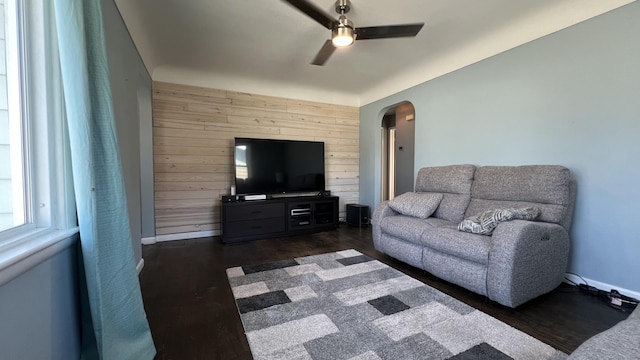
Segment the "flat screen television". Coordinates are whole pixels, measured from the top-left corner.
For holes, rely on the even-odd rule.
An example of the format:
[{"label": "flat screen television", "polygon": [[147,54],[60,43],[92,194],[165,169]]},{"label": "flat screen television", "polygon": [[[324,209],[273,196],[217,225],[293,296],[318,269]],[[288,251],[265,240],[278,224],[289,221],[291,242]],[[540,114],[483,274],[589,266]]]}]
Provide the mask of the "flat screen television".
[{"label": "flat screen television", "polygon": [[325,175],[324,142],[306,141],[242,138],[235,138],[235,178],[236,194],[241,195],[263,194],[267,195],[301,193],[318,193],[325,190]]}]

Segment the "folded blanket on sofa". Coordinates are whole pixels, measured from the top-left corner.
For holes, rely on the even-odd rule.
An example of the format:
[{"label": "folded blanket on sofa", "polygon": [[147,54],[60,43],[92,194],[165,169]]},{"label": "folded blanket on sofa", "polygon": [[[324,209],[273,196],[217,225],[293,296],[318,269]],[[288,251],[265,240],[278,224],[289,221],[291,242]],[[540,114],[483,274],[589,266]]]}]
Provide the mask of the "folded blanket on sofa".
[{"label": "folded blanket on sofa", "polygon": [[458,230],[473,233],[487,235],[491,235],[493,231],[499,223],[506,221],[517,219],[528,220],[534,220],[540,213],[540,209],[536,207],[527,207],[516,209],[512,208],[504,209],[497,209],[485,211],[479,215],[463,220],[458,226]]}]

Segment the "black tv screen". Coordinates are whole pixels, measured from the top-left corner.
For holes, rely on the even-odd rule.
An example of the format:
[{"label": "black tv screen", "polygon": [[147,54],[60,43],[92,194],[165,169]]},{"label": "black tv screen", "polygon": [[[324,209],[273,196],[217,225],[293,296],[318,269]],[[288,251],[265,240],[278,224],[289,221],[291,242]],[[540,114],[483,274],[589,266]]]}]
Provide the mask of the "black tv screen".
[{"label": "black tv screen", "polygon": [[235,175],[236,191],[238,195],[261,194],[271,195],[275,194],[319,192],[325,190],[324,142],[242,138],[235,138]]}]

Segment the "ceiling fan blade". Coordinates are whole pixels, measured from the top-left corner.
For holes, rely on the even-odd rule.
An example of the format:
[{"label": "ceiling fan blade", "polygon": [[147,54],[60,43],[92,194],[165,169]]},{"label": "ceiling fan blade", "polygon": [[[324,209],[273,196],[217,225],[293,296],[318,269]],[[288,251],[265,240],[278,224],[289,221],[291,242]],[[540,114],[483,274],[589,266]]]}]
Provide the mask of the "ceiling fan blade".
[{"label": "ceiling fan blade", "polygon": [[339,22],[324,11],[315,5],[305,0],[284,0],[316,21],[331,31],[335,25],[336,27]]},{"label": "ceiling fan blade", "polygon": [[314,59],[311,64],[321,66],[326,62],[331,55],[332,55],[336,48],[333,44],[331,40],[327,40],[323,45],[322,47]]},{"label": "ceiling fan blade", "polygon": [[357,28],[355,30],[356,35],[356,40],[378,39],[387,38],[408,37],[412,37],[417,35],[424,25],[424,23],[420,23],[418,24],[395,25],[385,26],[380,26]]}]

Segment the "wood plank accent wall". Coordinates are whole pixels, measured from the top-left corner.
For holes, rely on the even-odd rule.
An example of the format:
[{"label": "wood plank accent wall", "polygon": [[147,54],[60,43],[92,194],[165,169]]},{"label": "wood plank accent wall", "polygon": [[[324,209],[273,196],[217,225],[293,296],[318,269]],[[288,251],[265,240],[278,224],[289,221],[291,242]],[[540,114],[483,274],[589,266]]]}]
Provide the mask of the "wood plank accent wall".
[{"label": "wood plank accent wall", "polygon": [[211,231],[215,234],[220,234],[220,200],[222,195],[228,195],[234,179],[233,148],[235,137],[242,137],[323,141],[325,146],[326,187],[335,195],[340,196],[340,219],[345,220],[345,203],[358,203],[359,193],[359,108],[314,102],[159,82],[153,82],[153,121],[156,235]]}]

